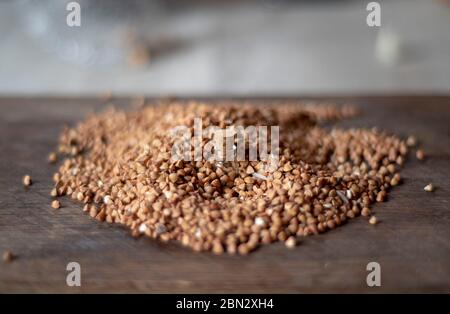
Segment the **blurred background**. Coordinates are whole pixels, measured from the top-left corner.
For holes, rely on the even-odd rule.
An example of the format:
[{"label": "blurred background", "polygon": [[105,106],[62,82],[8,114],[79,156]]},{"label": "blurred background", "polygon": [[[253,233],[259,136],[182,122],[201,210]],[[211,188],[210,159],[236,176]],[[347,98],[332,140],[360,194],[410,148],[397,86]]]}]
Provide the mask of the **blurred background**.
[{"label": "blurred background", "polygon": [[244,1],[196,0],[147,1],[141,0],[77,0],[81,7],[81,27],[68,27],[66,21],[68,0],[0,0],[0,95],[59,95],[63,96],[96,95],[110,91],[115,95],[212,95],[324,95],[355,94],[450,94],[450,0],[404,0],[378,1],[381,5],[381,27],[369,27],[366,23],[368,1],[329,1],[248,0]]}]

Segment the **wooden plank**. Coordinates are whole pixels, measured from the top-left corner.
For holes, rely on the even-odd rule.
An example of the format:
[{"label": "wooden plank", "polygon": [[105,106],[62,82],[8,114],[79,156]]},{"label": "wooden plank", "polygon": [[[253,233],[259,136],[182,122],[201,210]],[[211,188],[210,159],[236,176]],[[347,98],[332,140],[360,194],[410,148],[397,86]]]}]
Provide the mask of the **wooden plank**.
[{"label": "wooden plank", "polygon": [[[361,106],[362,114],[359,118],[339,123],[344,127],[359,127],[376,126],[401,135],[417,134],[428,156],[424,163],[410,158],[403,169],[404,184],[394,189],[388,202],[374,206],[381,223],[374,227],[361,217],[334,231],[305,239],[298,248],[289,251],[281,244],[266,246],[248,256],[216,256],[206,253],[196,253],[175,244],[164,244],[145,238],[134,240],[123,228],[98,222],[81,213],[80,205],[63,197],[61,210],[55,211],[50,206],[51,177],[55,167],[46,162],[47,155],[56,145],[58,135],[65,124],[73,125],[94,110],[100,110],[106,106],[96,99],[62,99],[0,98],[0,251],[9,249],[19,257],[11,263],[0,263],[0,292],[267,292],[450,292],[450,184],[450,97],[351,97],[327,98],[341,102],[351,101]],[[380,262],[382,273],[382,287],[369,289],[366,284],[366,264],[372,261]],[[78,261],[82,269],[82,286],[78,288],[68,287],[65,282],[67,262]],[[24,188],[21,183],[22,175],[29,173],[35,182],[30,188]],[[425,193],[422,188],[429,182],[433,182],[439,188],[433,193]],[[127,108],[130,100],[121,99],[117,101],[119,107]]]}]

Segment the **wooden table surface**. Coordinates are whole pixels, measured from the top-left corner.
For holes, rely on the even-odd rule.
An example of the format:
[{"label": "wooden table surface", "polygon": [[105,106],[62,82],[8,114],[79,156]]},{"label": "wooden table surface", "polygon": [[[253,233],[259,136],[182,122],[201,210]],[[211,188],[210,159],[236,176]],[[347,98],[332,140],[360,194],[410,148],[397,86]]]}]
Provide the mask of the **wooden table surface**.
[{"label": "wooden table surface", "polygon": [[[68,99],[0,98],[0,251],[10,250],[18,257],[10,263],[0,262],[0,292],[186,292],[203,293],[226,292],[268,293],[301,292],[450,292],[450,101],[450,97],[399,96],[395,97],[349,97],[331,98],[341,103],[349,100],[362,108],[362,115],[356,118],[338,123],[344,127],[376,126],[403,136],[413,133],[417,135],[428,157],[423,163],[411,156],[401,172],[405,182],[390,193],[388,202],[376,205],[374,209],[381,223],[373,227],[361,216],[342,227],[322,235],[307,237],[295,250],[289,250],[279,243],[263,247],[249,256],[215,256],[209,253],[195,253],[176,244],[163,244],[147,238],[133,239],[123,227],[97,222],[81,212],[81,205],[62,197],[62,208],[56,211],[50,207],[51,178],[56,167],[47,163],[47,154],[56,147],[58,135],[64,124],[72,125],[93,111],[100,110],[106,105],[95,99]],[[70,287],[66,285],[66,265],[73,261],[80,263],[82,287]],[[369,288],[366,283],[366,264],[377,261],[381,267],[381,287]],[[26,189],[21,182],[23,174],[31,174],[34,184]],[[427,193],[422,189],[430,181],[438,188],[434,193]],[[131,100],[117,100],[119,106],[126,108]]]}]

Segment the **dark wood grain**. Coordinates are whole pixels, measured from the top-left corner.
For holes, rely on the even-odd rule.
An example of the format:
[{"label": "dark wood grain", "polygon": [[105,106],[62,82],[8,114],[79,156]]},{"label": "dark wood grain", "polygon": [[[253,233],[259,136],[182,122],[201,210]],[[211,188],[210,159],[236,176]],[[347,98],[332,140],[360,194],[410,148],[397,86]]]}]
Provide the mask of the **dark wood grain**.
[{"label": "dark wood grain", "polygon": [[[281,244],[266,246],[248,256],[216,256],[206,253],[196,253],[175,244],[163,244],[144,238],[135,241],[123,228],[98,222],[83,214],[79,205],[63,197],[61,210],[56,211],[50,207],[51,176],[55,168],[46,162],[47,155],[56,145],[58,135],[64,124],[75,124],[90,112],[102,109],[106,105],[95,99],[60,99],[0,98],[0,251],[8,249],[18,256],[12,263],[0,263],[0,292],[256,292],[450,292],[450,133],[450,97],[417,97],[344,97],[331,99],[340,102],[351,101],[361,107],[363,113],[359,118],[339,123],[344,127],[359,127],[376,126],[403,136],[413,133],[417,135],[428,156],[423,163],[410,157],[402,172],[404,184],[394,189],[389,197],[389,201],[375,206],[375,211],[381,223],[374,227],[361,217],[332,232],[307,238],[295,250],[288,250]],[[382,271],[382,287],[369,289],[366,284],[366,264],[372,261],[380,262]],[[82,270],[82,286],[76,289],[66,286],[66,264],[71,261],[80,262]],[[35,183],[27,189],[22,186],[21,179],[24,174],[30,174]],[[423,188],[430,181],[438,188],[434,193],[425,193]],[[129,99],[117,100],[119,106],[128,108]]]}]

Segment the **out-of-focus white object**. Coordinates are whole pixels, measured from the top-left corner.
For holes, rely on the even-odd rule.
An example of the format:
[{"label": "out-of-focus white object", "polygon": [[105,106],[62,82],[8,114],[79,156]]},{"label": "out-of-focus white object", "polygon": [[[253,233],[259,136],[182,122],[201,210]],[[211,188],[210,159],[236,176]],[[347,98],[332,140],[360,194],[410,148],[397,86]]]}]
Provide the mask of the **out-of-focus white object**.
[{"label": "out-of-focus white object", "polygon": [[16,3],[15,9],[23,21],[26,31],[46,50],[55,54],[61,59],[75,64],[91,66],[96,65],[118,65],[126,56],[125,48],[135,43],[126,41],[130,35],[129,29],[135,30],[145,20],[158,13],[162,15],[165,12],[161,9],[160,1],[129,0],[125,2],[120,0],[76,0],[80,8],[80,27],[69,27],[66,23],[66,18],[71,10],[66,10],[68,1],[52,0],[21,0]]},{"label": "out-of-focus white object", "polygon": [[375,48],[375,54],[377,59],[382,63],[386,65],[393,65],[399,62],[402,56],[402,46],[401,41],[397,33],[389,29],[380,29],[377,38]]}]

